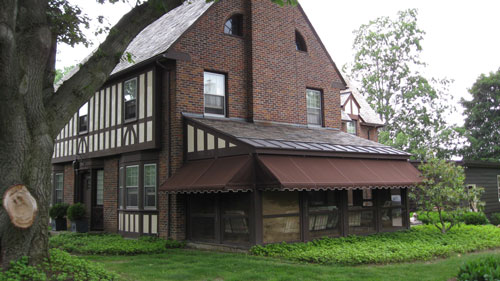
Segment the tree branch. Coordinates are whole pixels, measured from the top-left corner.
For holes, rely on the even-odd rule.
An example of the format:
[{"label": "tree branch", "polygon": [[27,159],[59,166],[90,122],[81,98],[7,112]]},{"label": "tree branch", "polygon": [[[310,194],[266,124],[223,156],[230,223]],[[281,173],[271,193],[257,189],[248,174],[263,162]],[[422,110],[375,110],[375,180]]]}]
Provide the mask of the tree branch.
[{"label": "tree branch", "polygon": [[105,40],[91,56],[88,60],[81,65],[78,71],[62,84],[46,103],[47,111],[49,115],[49,124],[53,124],[51,134],[54,138],[60,130],[68,121],[84,102],[88,100],[105,82],[108,78],[111,72],[118,63],[127,47],[137,34],[150,24],[167,12],[177,7],[182,4],[185,0],[150,0],[147,2],[134,8],[128,13],[111,29],[109,34]]}]

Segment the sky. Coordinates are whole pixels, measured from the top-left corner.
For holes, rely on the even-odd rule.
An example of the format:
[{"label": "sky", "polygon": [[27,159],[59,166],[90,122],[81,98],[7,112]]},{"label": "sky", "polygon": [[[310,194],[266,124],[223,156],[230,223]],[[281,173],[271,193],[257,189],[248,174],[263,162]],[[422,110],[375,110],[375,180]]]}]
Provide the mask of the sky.
[{"label": "sky", "polygon": [[[363,24],[382,16],[396,17],[398,11],[416,7],[419,13],[418,26],[426,32],[422,43],[423,49],[421,59],[428,64],[424,73],[430,77],[454,79],[454,83],[450,86],[450,92],[457,103],[460,98],[471,99],[468,90],[482,73],[487,74],[500,68],[500,23],[499,18],[500,0],[453,1],[447,0],[349,0],[345,1],[329,0],[300,0],[301,4],[328,51],[339,68],[353,60],[352,44],[354,40],[353,31]],[[93,18],[103,14],[108,20],[110,24],[116,23],[122,15],[133,7],[127,3],[119,3],[112,5],[100,5],[91,0],[73,0],[72,2],[78,4],[86,14]],[[97,38],[89,33],[90,38],[97,44],[87,49],[82,46],[74,48],[62,45],[59,48],[56,67],[59,69],[76,64],[88,55],[104,37]],[[458,110],[449,116],[448,121],[459,125],[463,124],[462,109],[458,106]]]}]

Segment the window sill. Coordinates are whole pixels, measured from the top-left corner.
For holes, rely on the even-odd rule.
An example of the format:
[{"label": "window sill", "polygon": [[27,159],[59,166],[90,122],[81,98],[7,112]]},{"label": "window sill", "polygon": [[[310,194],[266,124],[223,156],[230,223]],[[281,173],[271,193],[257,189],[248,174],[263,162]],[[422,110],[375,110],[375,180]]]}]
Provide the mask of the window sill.
[{"label": "window sill", "polygon": [[224,115],[214,114],[208,113],[204,113],[204,117],[208,117],[219,118],[226,118],[226,116]]}]

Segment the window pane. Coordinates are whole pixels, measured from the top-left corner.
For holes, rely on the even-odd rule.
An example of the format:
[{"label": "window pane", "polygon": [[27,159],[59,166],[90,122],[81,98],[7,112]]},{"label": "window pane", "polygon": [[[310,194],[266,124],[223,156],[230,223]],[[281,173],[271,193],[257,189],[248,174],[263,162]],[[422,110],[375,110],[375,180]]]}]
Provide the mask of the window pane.
[{"label": "window pane", "polygon": [[306,90],[307,104],[307,114],[308,124],[321,125],[321,93],[322,92],[314,90],[308,89]]},{"label": "window pane", "polygon": [[119,186],[118,203],[119,208],[123,207],[123,184],[124,168],[122,167],[120,167],[119,172],[119,180],[118,178]]},{"label": "window pane", "polygon": [[381,219],[382,227],[385,228],[398,228],[403,227],[403,220],[402,209],[400,208],[397,208],[393,209],[381,209]]},{"label": "window pane", "polygon": [[373,201],[372,190],[370,189],[366,189],[362,190],[348,190],[348,206],[350,210],[353,209],[359,209],[368,207],[372,207],[374,206]]},{"label": "window pane", "polygon": [[223,240],[227,242],[249,242],[249,223],[247,217],[225,217],[223,220],[223,227],[224,231],[223,236]]},{"label": "window pane", "polygon": [[349,211],[348,215],[349,221],[348,219],[349,227],[349,233],[359,234],[368,233],[375,231],[374,211],[370,210],[366,210],[362,211]]},{"label": "window pane", "polygon": [[192,239],[195,240],[214,240],[215,238],[215,221],[214,217],[193,217],[191,220],[191,227],[192,227],[191,231]]},{"label": "window pane", "polygon": [[298,216],[294,216],[292,217],[264,218],[263,221],[263,239],[264,243],[272,243],[286,241],[290,242],[293,241],[300,241],[300,221]]},{"label": "window pane", "polygon": [[97,173],[97,177],[96,196],[96,205],[100,206],[103,205],[103,187],[104,181],[103,174],[103,170],[98,170]]},{"label": "window pane", "polygon": [[225,101],[225,75],[207,72],[204,72],[204,85],[205,113],[214,114],[224,115]]},{"label": "window pane", "polygon": [[377,191],[381,200],[380,202],[381,202],[382,207],[401,206],[402,202],[401,197],[401,190],[399,189],[382,189]]},{"label": "window pane", "polygon": [[137,79],[135,78],[130,80],[129,80],[124,83],[124,100],[127,101],[135,100],[137,97]]},{"label": "window pane", "polygon": [[145,199],[144,206],[147,207],[156,207],[156,189],[153,187],[146,187],[145,190]]},{"label": "window pane", "polygon": [[271,192],[263,192],[262,195],[263,215],[289,214],[295,214],[299,213],[299,192],[285,192],[273,191]]},{"label": "window pane", "polygon": [[247,216],[249,212],[250,204],[250,193],[228,193],[221,195],[221,210],[223,215],[234,215]]},{"label": "window pane", "polygon": [[136,100],[132,100],[130,101],[126,101],[125,104],[125,119],[134,119],[136,116]]},{"label": "window pane", "polygon": [[79,116],[83,116],[88,115],[88,102],[87,102],[81,107],[80,108],[78,114]]},{"label": "window pane", "polygon": [[193,215],[208,215],[215,214],[215,205],[216,199],[214,195],[212,194],[194,194],[189,196],[192,198],[190,199],[191,213]]},{"label": "window pane", "polygon": [[152,165],[144,165],[144,185],[147,186],[156,186],[156,165],[154,164],[150,164]]},{"label": "window pane", "polygon": [[63,188],[64,184],[63,179],[63,173],[57,173],[56,175],[55,173],[54,188],[54,198],[55,202],[53,203],[62,203],[63,201]]},{"label": "window pane", "polygon": [[347,127],[347,133],[354,134],[356,134],[356,125],[355,121],[350,121],[346,123]]},{"label": "window pane", "polygon": [[138,185],[138,175],[139,169],[138,171],[138,166],[129,166],[131,167],[126,167],[126,187],[133,186],[137,187]]},{"label": "window pane", "polygon": [[138,200],[137,187],[127,187],[127,206],[130,207],[137,207],[138,205]]}]

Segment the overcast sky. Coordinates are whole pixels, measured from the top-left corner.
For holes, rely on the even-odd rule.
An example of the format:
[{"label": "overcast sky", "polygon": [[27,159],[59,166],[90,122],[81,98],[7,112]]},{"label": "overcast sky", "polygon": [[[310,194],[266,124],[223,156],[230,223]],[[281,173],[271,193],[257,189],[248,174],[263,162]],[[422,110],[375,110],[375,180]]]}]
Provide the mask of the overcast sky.
[{"label": "overcast sky", "polygon": [[[361,25],[381,16],[396,17],[397,11],[412,8],[417,8],[419,12],[418,21],[419,27],[426,32],[423,42],[423,51],[420,58],[428,64],[426,71],[429,76],[440,78],[446,77],[455,81],[450,90],[458,102],[459,97],[470,98],[467,89],[471,87],[481,73],[487,73],[497,70],[500,66],[500,0],[459,1],[443,0],[420,0],[416,1],[390,0],[349,0],[345,1],[323,0],[300,0],[301,4],[329,52],[340,69],[344,64],[352,61],[353,54],[351,50],[354,37],[352,31],[356,29]],[[100,5],[91,0],[74,0],[89,16],[94,17],[101,14],[106,16],[111,24],[115,23],[132,7],[128,4]],[[94,47],[87,49],[83,47],[71,48],[67,46],[59,46],[57,68],[76,64],[89,54]],[[460,124],[464,121],[459,111],[452,116],[451,120]]]}]

